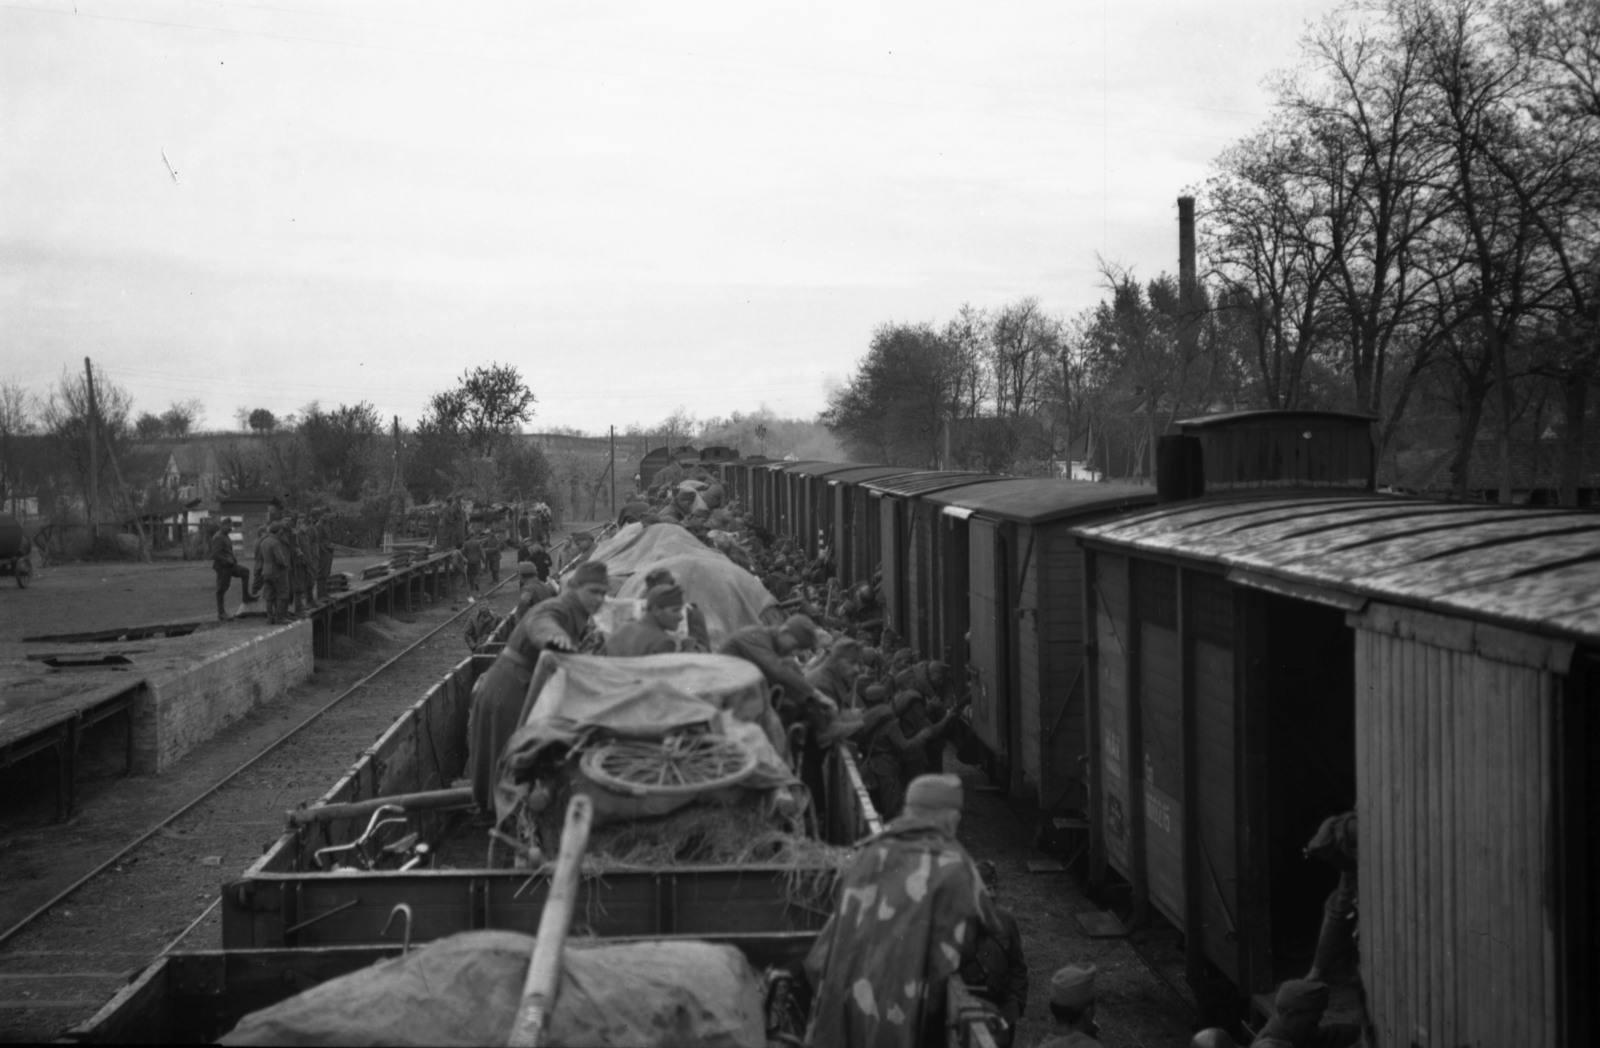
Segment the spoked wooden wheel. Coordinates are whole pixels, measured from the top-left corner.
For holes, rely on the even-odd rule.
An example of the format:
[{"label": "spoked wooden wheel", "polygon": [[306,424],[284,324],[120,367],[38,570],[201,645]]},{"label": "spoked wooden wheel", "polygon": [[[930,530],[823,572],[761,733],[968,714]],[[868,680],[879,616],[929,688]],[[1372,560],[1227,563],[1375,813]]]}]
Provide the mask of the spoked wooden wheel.
[{"label": "spoked wooden wheel", "polygon": [[658,743],[626,740],[613,741],[585,753],[580,764],[582,772],[596,784],[615,792],[636,796],[695,794],[737,784],[749,776],[757,766],[757,755],[723,736],[704,734],[670,736]]}]

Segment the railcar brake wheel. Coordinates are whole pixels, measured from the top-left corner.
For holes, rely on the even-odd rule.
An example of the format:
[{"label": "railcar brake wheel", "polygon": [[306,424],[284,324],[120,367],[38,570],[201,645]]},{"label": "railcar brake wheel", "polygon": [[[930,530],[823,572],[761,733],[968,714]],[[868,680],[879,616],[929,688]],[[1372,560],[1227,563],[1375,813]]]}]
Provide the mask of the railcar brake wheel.
[{"label": "railcar brake wheel", "polygon": [[33,568],[30,556],[24,555],[14,562],[13,571],[19,588],[25,588],[30,584]]},{"label": "railcar brake wheel", "polygon": [[737,784],[754,772],[758,759],[755,753],[722,736],[706,734],[671,735],[660,742],[616,740],[586,752],[579,763],[583,773],[598,785],[615,792],[635,796],[680,796],[705,792]]}]

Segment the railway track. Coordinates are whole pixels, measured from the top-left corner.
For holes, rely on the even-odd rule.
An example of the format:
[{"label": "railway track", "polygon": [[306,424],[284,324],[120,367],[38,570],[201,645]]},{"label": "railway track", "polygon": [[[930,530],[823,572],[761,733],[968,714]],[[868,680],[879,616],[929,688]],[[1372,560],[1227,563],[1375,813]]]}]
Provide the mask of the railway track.
[{"label": "railway track", "polygon": [[[459,637],[449,628],[480,605],[469,603],[408,641],[402,649],[307,713],[304,702],[292,726],[267,738],[251,756],[174,804],[168,813],[0,933],[0,1040],[48,1038],[77,1019],[87,1016],[148,961],[179,946],[207,924],[218,903],[217,886],[248,864],[261,844],[281,831],[283,810],[322,794],[332,772],[342,769],[449,665],[460,659]],[[513,574],[484,592],[486,599],[517,578]],[[358,694],[371,701],[349,703]]]}]

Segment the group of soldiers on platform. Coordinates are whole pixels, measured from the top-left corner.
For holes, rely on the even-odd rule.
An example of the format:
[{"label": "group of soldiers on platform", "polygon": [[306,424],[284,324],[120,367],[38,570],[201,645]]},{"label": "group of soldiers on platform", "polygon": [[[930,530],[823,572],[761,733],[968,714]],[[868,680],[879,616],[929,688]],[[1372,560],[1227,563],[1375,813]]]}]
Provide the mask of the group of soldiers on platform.
[{"label": "group of soldiers on platform", "polygon": [[235,577],[241,581],[242,599],[240,608],[262,598],[269,622],[276,624],[304,616],[309,604],[327,599],[333,556],[333,542],[326,508],[316,506],[304,513],[289,512],[277,501],[268,510],[268,523],[257,528],[253,549],[253,570],[240,565],[231,537],[232,520],[221,517],[211,539],[210,552],[216,579],[215,594],[218,620],[230,618],[225,607],[226,596]]}]

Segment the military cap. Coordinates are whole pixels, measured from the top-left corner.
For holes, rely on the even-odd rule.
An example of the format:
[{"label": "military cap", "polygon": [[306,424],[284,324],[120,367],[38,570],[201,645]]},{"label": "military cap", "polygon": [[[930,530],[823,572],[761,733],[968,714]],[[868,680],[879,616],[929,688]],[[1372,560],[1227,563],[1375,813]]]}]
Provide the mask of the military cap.
[{"label": "military cap", "polygon": [[869,704],[875,704],[882,703],[887,699],[888,695],[886,688],[880,684],[871,684],[864,691],[864,695],[865,701]]},{"label": "military cap", "polygon": [[537,567],[531,562],[525,561],[518,564],[518,574],[524,576],[537,576]]},{"label": "military cap", "polygon": [[675,577],[669,569],[663,568],[656,568],[647,573],[645,580],[647,589],[662,585],[672,585],[676,583]]},{"label": "military cap", "polygon": [[653,586],[648,592],[646,599],[646,607],[651,610],[667,607],[682,606],[685,601],[683,590],[675,584]]},{"label": "military cap", "polygon": [[817,638],[815,625],[809,617],[802,614],[796,614],[789,617],[780,629],[795,638],[801,648],[810,649],[816,646]]},{"label": "military cap", "polygon": [[1095,1002],[1095,981],[1098,968],[1090,964],[1085,966],[1068,965],[1056,971],[1051,978],[1049,1001],[1050,1005],[1081,1011],[1086,1009]]},{"label": "military cap", "polygon": [[907,789],[904,805],[925,810],[947,810],[960,811],[963,803],[963,789],[960,779],[952,774],[925,774],[914,779]]},{"label": "military cap", "polygon": [[591,584],[609,584],[609,578],[607,566],[603,561],[586,561],[575,568],[568,580],[568,585],[573,588]]}]

